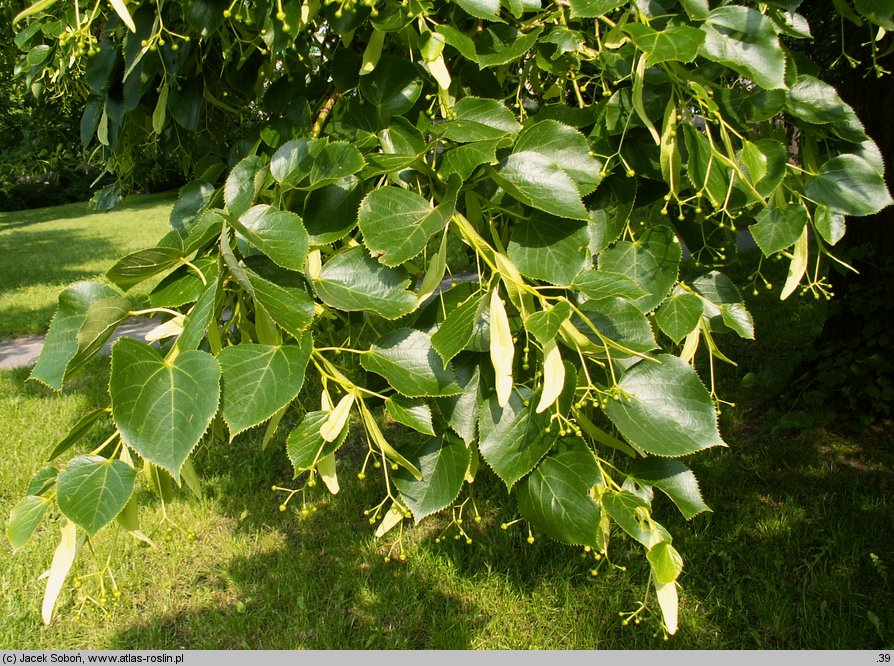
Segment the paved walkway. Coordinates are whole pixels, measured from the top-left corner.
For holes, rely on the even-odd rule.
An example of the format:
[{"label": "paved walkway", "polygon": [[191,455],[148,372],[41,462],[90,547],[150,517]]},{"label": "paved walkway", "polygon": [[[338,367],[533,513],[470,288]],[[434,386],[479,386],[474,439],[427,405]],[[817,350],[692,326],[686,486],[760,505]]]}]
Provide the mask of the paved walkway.
[{"label": "paved walkway", "polygon": [[[44,344],[44,336],[33,335],[21,337],[9,340],[0,340],[0,369],[11,369],[30,366],[34,364],[39,356]],[[121,324],[104,347],[102,352],[108,354],[114,341],[121,337],[142,338],[147,333],[158,325],[158,321],[153,321],[143,318],[132,318]]]}]

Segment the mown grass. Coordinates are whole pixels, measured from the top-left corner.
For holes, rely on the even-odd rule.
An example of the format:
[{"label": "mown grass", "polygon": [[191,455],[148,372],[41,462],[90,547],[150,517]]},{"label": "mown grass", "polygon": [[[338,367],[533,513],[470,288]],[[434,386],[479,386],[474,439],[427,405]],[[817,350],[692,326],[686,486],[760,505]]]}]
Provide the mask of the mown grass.
[{"label": "mown grass", "polygon": [[[125,254],[154,245],[168,229],[168,215],[176,195],[172,193],[133,196],[108,213],[92,213],[84,202],[43,209],[0,213],[0,268],[0,338],[35,333],[44,333],[55,310],[59,293],[68,285],[81,280],[102,280],[101,275]],[[150,288],[144,286],[133,290],[136,298],[147,295]]]},{"label": "mown grass", "polygon": [[[624,625],[617,612],[637,609],[649,576],[640,548],[619,535],[595,577],[593,557],[543,538],[529,546],[521,524],[503,532],[498,525],[516,516],[498,481],[483,469],[473,487],[482,523],[473,522],[468,504],[463,526],[474,541],[468,546],[444,517],[435,517],[402,533],[407,562],[385,561],[395,537],[376,540],[363,510],[379,503],[383,485],[373,476],[362,482],[355,476],[363,451],[356,442],[342,450],[339,464],[342,493],[332,498],[320,487],[308,499],[311,514],[277,510],[284,497],[270,487],[290,485],[291,472],[283,449],[285,428],[263,452],[258,431],[249,432],[231,443],[204,443],[195,455],[205,488],[201,500],[183,491],[165,507],[143,488],[141,524],[157,545],[152,549],[111,528],[82,551],[75,570],[84,582],[77,590],[70,579],[51,625],[40,624],[41,573],[49,563],[57,534],[55,524],[44,524],[39,538],[14,555],[5,543],[0,561],[0,647],[9,648],[537,648],[565,649],[890,648],[894,639],[894,605],[889,570],[894,561],[892,491],[894,456],[890,423],[858,436],[841,434],[831,415],[800,413],[796,397],[780,394],[819,328],[823,307],[806,298],[780,308],[776,293],[747,296],[757,324],[758,341],[721,340],[725,350],[740,361],[740,368],[717,367],[718,391],[737,406],[725,408],[720,420],[729,449],[716,449],[691,459],[713,512],[685,522],[663,498],[656,499],[657,516],[671,531],[686,563],[681,582],[681,625],[678,635],[665,642],[654,603],[641,616],[643,623]],[[109,361],[98,358],[59,395],[26,381],[27,370],[0,372],[0,428],[8,444],[0,474],[0,515],[8,515],[44,455],[86,409],[104,404]],[[109,595],[104,608],[78,601],[85,594],[99,596],[94,574],[108,563],[123,590],[120,599]],[[89,451],[109,432],[108,425],[70,453]],[[297,494],[289,505],[301,509]]]}]

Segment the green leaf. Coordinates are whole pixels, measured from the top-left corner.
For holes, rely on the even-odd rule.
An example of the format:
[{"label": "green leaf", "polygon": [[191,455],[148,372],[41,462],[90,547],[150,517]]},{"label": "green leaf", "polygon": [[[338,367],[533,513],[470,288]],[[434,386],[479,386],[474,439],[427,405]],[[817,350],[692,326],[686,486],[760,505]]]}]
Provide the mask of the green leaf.
[{"label": "green leaf", "polygon": [[263,164],[262,158],[252,155],[241,160],[232,170],[226,180],[224,188],[224,199],[227,210],[232,217],[239,217],[250,207],[262,186],[267,174],[267,170]]},{"label": "green leaf", "polygon": [[183,256],[187,256],[198,250],[218,237],[225,225],[224,217],[218,213],[213,211],[204,211],[198,218],[186,237],[183,242]]},{"label": "green leaf", "polygon": [[133,491],[136,473],[132,467],[119,460],[109,460],[95,455],[87,455],[73,458],[59,474],[57,485],[57,500],[60,511],[68,518],[92,536],[101,528],[114,519],[127,503]]},{"label": "green leaf", "polygon": [[52,466],[47,466],[37,471],[32,478],[27,487],[25,495],[44,495],[50,488],[54,486],[58,475],[58,470]]},{"label": "green leaf", "polygon": [[482,310],[482,301],[485,295],[479,292],[475,294],[460,305],[450,311],[445,319],[431,338],[432,345],[446,364],[468,344],[473,334],[476,320],[480,315]]},{"label": "green leaf", "polygon": [[[604,337],[635,352],[648,352],[658,347],[650,324],[644,313],[640,311],[632,301],[622,298],[607,298],[587,301],[578,307],[581,311]],[[587,324],[576,315],[572,317],[572,324],[596,345],[602,348],[602,343]]]},{"label": "green leaf", "polygon": [[571,316],[571,306],[566,300],[556,302],[551,308],[531,313],[524,321],[525,329],[536,338],[541,345],[545,345],[554,340],[561,326]]},{"label": "green leaf", "polygon": [[149,298],[151,307],[174,308],[197,301],[205,290],[207,284],[217,279],[219,267],[218,257],[206,256],[191,262],[201,273],[204,278],[204,282],[192,267],[184,265],[170,274],[162,280],[150,294]]},{"label": "green leaf", "polygon": [[223,349],[218,356],[222,374],[222,413],[230,431],[231,439],[241,432],[267,420],[297,397],[303,384],[305,371],[313,345],[311,334],[304,334],[297,345],[273,346],[243,343]]},{"label": "green leaf", "polygon": [[330,416],[330,411],[313,411],[307,413],[299,424],[290,434],[287,440],[287,452],[296,474],[313,468],[319,460],[333,454],[344,442],[349,432],[349,427],[344,427],[333,441],[326,441],[319,432]]},{"label": "green leaf", "polygon": [[479,450],[482,457],[511,490],[514,484],[531,471],[552,446],[556,439],[545,432],[550,420],[549,412],[536,414],[532,391],[525,387],[515,387],[505,407],[500,407],[496,396],[492,396],[488,401],[481,405],[479,416]]},{"label": "green leaf", "polygon": [[218,290],[218,281],[214,280],[209,283],[196,303],[185,318],[182,331],[176,343],[179,351],[186,351],[197,349],[212,322]]},{"label": "green leaf", "polygon": [[310,188],[315,189],[339,182],[361,170],[365,165],[365,161],[357,148],[347,142],[334,142],[326,145],[316,156],[310,171]]},{"label": "green leaf", "polygon": [[11,511],[6,527],[6,534],[14,551],[19,549],[25,545],[39,526],[50,504],[48,499],[33,495],[28,495],[19,502]]},{"label": "green leaf", "polygon": [[845,231],[845,216],[839,213],[831,211],[827,205],[818,205],[815,211],[813,221],[816,229],[825,241],[831,245],[835,245],[844,237]]},{"label": "green leaf", "polygon": [[65,289],[59,296],[59,306],[50,326],[43,349],[30,376],[59,391],[66,379],[102,347],[128,312],[130,305],[116,290],[108,286],[89,282],[79,282]]},{"label": "green leaf", "polygon": [[364,179],[373,178],[380,175],[393,173],[402,171],[412,167],[419,159],[419,155],[409,154],[401,154],[374,153],[366,155],[367,166],[362,170],[361,177]]},{"label": "green leaf", "polygon": [[429,335],[421,331],[403,328],[395,330],[384,337],[361,356],[361,365],[367,370],[383,376],[395,390],[406,397],[427,397],[456,395],[462,392],[462,387],[457,384],[453,372],[446,368],[432,346]]},{"label": "green leaf", "polygon": [[705,511],[711,510],[705,503],[702,497],[697,479],[690,469],[679,460],[655,458],[651,457],[634,461],[631,465],[630,474],[638,483],[653,486],[665,493],[677,507],[687,520]]},{"label": "green leaf", "polygon": [[209,183],[200,181],[192,181],[181,188],[177,199],[171,211],[169,220],[171,227],[182,235],[188,234],[199,217],[211,204],[215,191],[214,186]]},{"label": "green leaf", "polygon": [[589,237],[586,223],[540,216],[535,216],[531,219],[518,222],[512,230],[508,247],[509,258],[524,276],[562,286],[569,285],[574,279],[590,262],[588,247]]},{"label": "green leaf", "polygon": [[446,43],[454,48],[466,59],[472,62],[477,62],[477,56],[474,43],[471,38],[464,33],[449,25],[439,25],[434,29],[445,38]]},{"label": "green leaf", "polygon": [[658,584],[662,585],[671,583],[677,579],[682,571],[683,567],[683,559],[670,543],[666,541],[660,541],[650,548],[647,552],[647,558],[650,563],[654,577]]},{"label": "green leaf", "polygon": [[754,328],[753,319],[743,303],[735,303],[733,304],[724,304],[720,306],[720,310],[722,321],[726,326],[734,331],[741,337],[747,339],[754,339]]},{"label": "green leaf", "polygon": [[417,303],[422,304],[426,302],[435,292],[440,290],[440,286],[446,269],[446,256],[448,240],[448,235],[446,232],[442,237],[438,251],[433,253],[430,258],[424,274],[417,288]]},{"label": "green leaf", "polygon": [[198,128],[204,97],[204,82],[200,75],[184,80],[180,79],[177,87],[171,90],[167,106],[168,111],[175,121],[183,128],[190,132],[195,132]]},{"label": "green leaf", "polygon": [[180,467],[201,438],[217,411],[219,398],[219,368],[217,360],[210,354],[196,350],[182,352],[171,362],[165,360],[150,346],[129,338],[122,338],[113,346],[109,392],[111,396],[113,417],[125,443],[147,460],[167,470],[178,480]]},{"label": "green leaf", "polygon": [[647,509],[648,505],[642,498],[626,490],[618,492],[608,492],[602,495],[600,499],[602,506],[616,524],[620,527],[630,536],[648,548],[652,541],[652,534],[647,523],[638,516],[638,509]]},{"label": "green leaf", "polygon": [[214,32],[224,20],[223,11],[227,7],[226,0],[194,0],[184,11],[185,17],[189,24],[201,32],[202,36],[205,37]]},{"label": "green leaf", "polygon": [[577,275],[571,285],[585,294],[588,298],[596,300],[619,297],[633,300],[641,298],[647,295],[643,288],[632,278],[620,273],[603,270],[586,270]]},{"label": "green leaf", "polygon": [[576,184],[581,195],[586,195],[595,190],[601,180],[600,174],[602,163],[590,155],[590,147],[586,137],[576,129],[554,120],[545,120],[528,125],[519,135],[513,151],[514,153],[533,152],[549,158],[572,178]]},{"label": "green leaf", "polygon": [[785,177],[787,167],[788,151],[782,143],[773,139],[759,139],[752,144],[763,157],[766,169],[764,175],[754,184],[755,188],[763,197],[767,197],[775,191]]},{"label": "green leaf", "polygon": [[434,206],[418,194],[398,187],[385,187],[372,191],[361,203],[358,215],[358,223],[364,237],[364,244],[382,264],[391,267],[398,266],[415,257],[422,251],[430,238],[443,229],[453,215],[457,189],[451,188],[439,205]]},{"label": "green leaf", "polygon": [[538,153],[530,152],[516,152],[504,159],[497,168],[492,171],[494,181],[513,197],[525,204],[559,217],[582,220],[589,220],[589,215],[581,200],[581,196],[576,184],[571,177],[549,158]]},{"label": "green leaf", "polygon": [[725,446],[718,429],[716,412],[710,395],[690,365],[675,356],[661,355],[656,358],[661,362],[641,361],[621,376],[618,386],[622,393],[621,400],[610,400],[605,413],[627,440],[640,449],[658,456],[677,457],[715,446]]},{"label": "green leaf", "polygon": [[510,63],[522,57],[535,45],[543,27],[538,27],[527,33],[523,33],[513,26],[500,24],[490,26],[484,30],[477,33],[474,39],[478,65],[482,68],[493,67]]},{"label": "green leaf", "polygon": [[690,63],[696,58],[706,35],[704,31],[688,26],[672,26],[662,31],[657,31],[641,23],[626,23],[623,28],[626,33],[630,35],[635,46],[647,54],[646,66],[668,61]]},{"label": "green leaf", "polygon": [[741,295],[737,287],[724,275],[715,270],[692,281],[692,287],[703,297],[704,315],[711,323],[712,328],[719,330],[733,329],[742,337],[748,339],[754,339],[754,326],[752,318],[745,306]]},{"label": "green leaf", "polygon": [[30,49],[26,57],[26,62],[28,67],[31,68],[39,67],[50,56],[51,48],[49,45],[39,44]]},{"label": "green leaf", "polygon": [[812,76],[803,75],[798,77],[797,83],[786,92],[785,109],[788,113],[809,123],[820,125],[831,125],[832,132],[851,143],[859,143],[867,140],[864,127],[851,107],[841,99],[834,87]]},{"label": "green leaf", "polygon": [[103,408],[93,410],[85,415],[74,425],[66,436],[56,445],[48,456],[46,461],[51,461],[66,451],[85,436],[102,417],[108,413],[108,409]]},{"label": "green leaf", "polygon": [[385,409],[387,413],[394,421],[412,428],[424,434],[435,436],[433,426],[431,409],[427,403],[421,400],[412,399],[396,394],[385,399]]},{"label": "green leaf", "polygon": [[406,290],[410,281],[402,270],[388,268],[373,260],[362,247],[356,247],[334,256],[323,267],[318,279],[313,281],[314,289],[323,302],[332,307],[344,311],[371,311],[387,319],[395,319],[415,310],[417,305],[415,295]]},{"label": "green leaf", "polygon": [[456,174],[464,181],[470,177],[477,167],[484,164],[493,165],[497,163],[496,150],[504,142],[505,138],[488,139],[457,146],[447,151],[444,155],[439,172],[448,179],[451,175]]},{"label": "green leaf", "polygon": [[269,316],[284,330],[297,339],[300,339],[303,333],[313,322],[314,307],[312,299],[304,289],[280,286],[259,276],[250,270],[244,269],[249,281],[256,304],[264,309]]},{"label": "green leaf", "polygon": [[702,299],[695,295],[684,292],[673,295],[659,307],[656,313],[655,320],[661,330],[677,344],[697,326],[704,311]]},{"label": "green leaf", "polygon": [[499,20],[500,0],[454,0],[452,1],[473,17],[497,21]]},{"label": "green leaf", "polygon": [[789,247],[798,240],[808,220],[807,210],[800,204],[788,204],[782,207],[762,209],[755,217],[756,223],[748,228],[756,243],[766,257]]},{"label": "green leaf", "polygon": [[860,14],[871,22],[887,30],[894,30],[894,6],[890,0],[854,0],[854,5],[856,9]]},{"label": "green leaf", "polygon": [[292,212],[276,209],[267,205],[257,205],[249,209],[236,221],[230,217],[230,224],[251,243],[277,264],[289,270],[303,271],[309,243],[308,234],[300,217]]},{"label": "green leaf", "polygon": [[323,142],[318,140],[295,139],[285,143],[277,149],[270,161],[270,172],[276,182],[288,185],[294,185],[304,180],[310,173],[316,155],[323,147]]},{"label": "green leaf", "polygon": [[106,277],[120,288],[126,290],[152,276],[178,265],[182,254],[182,250],[168,247],[156,247],[139,251],[128,255],[121,259],[106,272]]},{"label": "green leaf", "polygon": [[363,196],[364,190],[360,180],[353,176],[338,182],[310,192],[305,202],[303,222],[309,234],[309,240],[312,245],[323,245],[333,243],[346,236],[356,226],[358,209]]},{"label": "green leaf", "polygon": [[627,4],[627,0],[569,0],[570,14],[571,18],[595,18],[606,14],[623,5]]},{"label": "green leaf", "polygon": [[417,479],[404,469],[398,470],[393,476],[394,483],[407,507],[412,513],[417,523],[427,516],[448,507],[457,497],[462,487],[466,471],[469,465],[470,455],[469,449],[463,442],[455,440],[451,437],[432,437],[411,451],[406,458],[421,472],[421,479]]},{"label": "green leaf", "polygon": [[374,71],[370,74],[361,78],[359,86],[361,93],[366,100],[378,108],[380,115],[385,118],[405,114],[413,107],[422,92],[423,84],[416,66],[408,60],[389,56],[381,58]]},{"label": "green leaf", "polygon": [[437,400],[440,409],[450,428],[468,445],[474,441],[477,431],[477,415],[480,402],[479,392],[480,378],[480,366],[477,360],[460,358],[455,361],[453,365],[458,383],[462,389],[462,393],[454,397],[441,398]]},{"label": "green leaf", "polygon": [[708,59],[727,66],[767,90],[785,88],[785,56],[779,43],[773,22],[756,9],[740,6],[717,7],[709,13],[702,28],[706,35],[700,54]]},{"label": "green leaf", "polygon": [[522,128],[515,116],[510,110],[497,100],[472,97],[466,97],[459,100],[454,107],[455,118],[442,126],[443,136],[448,139],[461,143],[500,139],[517,134]]},{"label": "green leaf", "polygon": [[742,303],[743,299],[739,290],[731,280],[718,271],[712,271],[693,280],[691,286],[706,299],[705,315],[711,317],[719,315],[719,307],[724,304]]},{"label": "green leaf", "polygon": [[584,442],[578,439],[561,440],[556,451],[544,459],[518,489],[518,506],[520,512],[528,521],[554,539],[567,544],[600,548],[599,537],[601,513],[599,504],[589,494],[590,488],[602,482],[602,476],[591,452]]},{"label": "green leaf", "polygon": [[673,231],[668,226],[651,227],[634,242],[620,241],[599,255],[599,270],[621,273],[629,277],[639,284],[647,294],[634,302],[642,312],[649,312],[660,304],[677,280],[679,265],[682,254],[682,249]]},{"label": "green leaf", "polygon": [[866,216],[874,214],[893,203],[881,172],[865,159],[855,154],[843,154],[826,161],[815,176],[808,179],[805,188],[805,194],[811,199],[820,204],[824,204],[834,211],[851,216]]}]

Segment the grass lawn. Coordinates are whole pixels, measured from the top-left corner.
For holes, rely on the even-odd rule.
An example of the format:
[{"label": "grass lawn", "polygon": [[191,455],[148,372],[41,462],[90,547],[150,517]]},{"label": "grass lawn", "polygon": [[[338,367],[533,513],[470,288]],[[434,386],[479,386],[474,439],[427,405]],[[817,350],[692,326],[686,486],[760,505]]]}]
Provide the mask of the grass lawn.
[{"label": "grass lawn", "polygon": [[[32,333],[45,333],[56,307],[58,295],[67,285],[82,280],[103,280],[100,276],[125,254],[154,245],[168,229],[168,215],[177,193],[130,196],[122,205],[106,213],[91,213],[85,202],[44,209],[0,213],[0,250],[4,259],[0,267],[0,337],[11,337]],[[132,292],[138,296],[148,294],[152,285],[146,284]]]},{"label": "grass lawn", "polygon": [[[759,340],[721,343],[740,368],[718,367],[719,392],[737,405],[723,410],[721,429],[730,446],[691,459],[712,512],[686,523],[664,498],[656,499],[656,515],[670,530],[684,559],[679,633],[665,642],[653,602],[638,623],[623,624],[618,611],[636,611],[649,578],[640,547],[619,536],[594,577],[592,556],[540,537],[530,546],[521,524],[503,532],[498,525],[516,516],[504,496],[495,477],[481,469],[473,496],[483,522],[464,521],[474,543],[454,539],[445,519],[436,517],[402,533],[407,562],[384,561],[394,538],[376,540],[362,510],[379,502],[381,489],[375,477],[360,482],[354,475],[359,448],[349,443],[340,452],[342,492],[334,498],[315,488],[310,516],[277,509],[284,496],[271,491],[271,485],[289,486],[291,472],[284,450],[285,427],[263,452],[258,431],[247,432],[230,444],[206,441],[196,452],[196,467],[203,481],[203,498],[180,492],[165,506],[141,489],[141,526],[157,545],[149,548],[115,528],[102,531],[74,564],[80,588],[69,577],[50,627],[41,625],[40,608],[44,583],[37,578],[48,566],[58,534],[56,524],[45,524],[39,537],[15,555],[5,541],[0,546],[0,648],[508,648],[595,649],[830,648],[875,649],[894,645],[894,591],[890,570],[894,562],[892,493],[894,461],[891,424],[857,436],[840,433],[829,415],[802,413],[793,397],[774,408],[776,396],[818,328],[822,307],[807,298],[780,308],[777,294],[749,297]],[[0,432],[5,434],[6,452],[0,471],[0,515],[7,516],[45,455],[87,408],[104,405],[108,359],[97,358],[58,395],[27,381],[26,370],[0,372]],[[122,589],[120,599],[109,594],[103,609],[79,598],[100,595],[96,573],[109,567]],[[111,428],[108,424],[70,454],[94,449]],[[747,371],[754,374],[746,389],[739,380]]]}]

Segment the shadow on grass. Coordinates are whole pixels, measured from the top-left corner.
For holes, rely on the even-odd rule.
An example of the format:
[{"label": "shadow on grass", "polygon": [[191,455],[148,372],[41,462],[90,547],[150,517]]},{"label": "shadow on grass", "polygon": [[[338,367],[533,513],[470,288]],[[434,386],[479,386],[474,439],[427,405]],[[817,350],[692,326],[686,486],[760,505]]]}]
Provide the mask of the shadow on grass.
[{"label": "shadow on grass", "polygon": [[[197,567],[192,583],[197,588],[217,590],[224,597],[206,609],[149,617],[111,637],[111,645],[123,648],[270,649],[313,648],[465,649],[485,618],[472,602],[449,590],[412,562],[384,562],[386,551],[370,544],[371,528],[360,507],[375,503],[375,490],[370,484],[347,480],[339,497],[327,498],[324,490],[315,494],[320,509],[302,518],[291,511],[282,514],[275,506],[279,498],[269,490],[274,483],[284,484],[291,475],[283,450],[258,451],[256,439],[211,451],[207,447],[199,453],[197,464],[205,472],[207,497],[228,518],[235,538],[252,542],[276,534],[272,546],[247,556],[234,556],[222,566]],[[300,506],[300,495],[292,500]]]},{"label": "shadow on grass", "polygon": [[[80,218],[89,215],[103,216],[103,213],[91,209],[88,202],[80,202],[51,207],[18,211],[0,212],[0,232],[16,229],[46,222],[50,220],[59,221]],[[140,195],[129,197],[108,213],[116,213],[139,212],[145,208],[166,202],[172,202],[176,200],[177,192],[165,192],[149,195]],[[101,223],[101,217],[97,220]]]},{"label": "shadow on grass", "polygon": [[10,258],[16,268],[8,274],[5,289],[46,285],[67,284],[95,274],[95,270],[85,268],[85,264],[94,264],[105,261],[113,261],[119,258],[120,251],[113,242],[101,237],[93,236],[81,230],[60,230],[18,231],[0,237],[0,252],[2,256]]},{"label": "shadow on grass", "polygon": [[682,583],[687,596],[702,607],[705,620],[722,628],[729,647],[772,649],[864,649],[889,645],[894,638],[893,590],[884,568],[894,561],[894,547],[888,537],[894,530],[894,515],[889,502],[894,479],[890,427],[879,439],[865,441],[843,440],[819,427],[797,432],[778,430],[758,415],[749,423],[726,428],[730,450],[712,452],[692,465],[715,513],[688,529],[677,518],[667,523],[688,562]]}]

